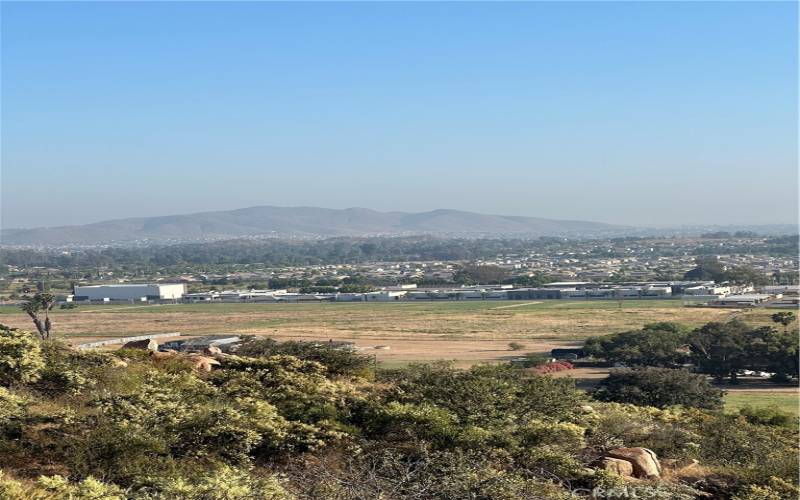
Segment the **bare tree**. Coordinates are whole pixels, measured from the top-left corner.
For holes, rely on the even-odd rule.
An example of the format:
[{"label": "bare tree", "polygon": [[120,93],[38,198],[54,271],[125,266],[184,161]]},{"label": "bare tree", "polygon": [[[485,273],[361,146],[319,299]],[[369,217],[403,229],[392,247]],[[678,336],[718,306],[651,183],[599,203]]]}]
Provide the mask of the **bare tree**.
[{"label": "bare tree", "polygon": [[41,339],[44,340],[49,339],[51,333],[52,325],[49,315],[50,310],[55,306],[55,298],[53,294],[41,292],[34,295],[34,296],[21,305],[21,309],[30,316],[36,328]]}]

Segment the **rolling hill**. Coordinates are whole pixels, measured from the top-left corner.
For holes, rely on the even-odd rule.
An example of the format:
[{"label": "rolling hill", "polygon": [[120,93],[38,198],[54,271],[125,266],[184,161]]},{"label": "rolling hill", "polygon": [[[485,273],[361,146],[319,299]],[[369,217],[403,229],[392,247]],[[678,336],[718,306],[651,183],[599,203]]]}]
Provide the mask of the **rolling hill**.
[{"label": "rolling hill", "polygon": [[569,220],[558,220],[530,217],[491,215],[455,210],[442,209],[418,213],[394,212],[380,212],[364,208],[332,209],[309,207],[287,207],[259,206],[235,210],[178,215],[111,220],[84,225],[4,230],[0,236],[0,243],[7,245],[85,245],[151,241],[155,242],[211,240],[248,237],[283,237],[306,238],[342,236],[397,235],[424,234],[455,236],[509,236],[524,237],[547,236],[597,236],[623,233],[628,228],[603,223]]}]

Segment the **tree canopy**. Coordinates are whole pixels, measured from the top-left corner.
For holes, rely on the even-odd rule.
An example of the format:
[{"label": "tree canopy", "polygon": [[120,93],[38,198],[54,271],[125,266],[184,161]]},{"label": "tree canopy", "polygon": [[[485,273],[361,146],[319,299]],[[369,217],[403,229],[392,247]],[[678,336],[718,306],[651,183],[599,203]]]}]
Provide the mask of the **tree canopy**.
[{"label": "tree canopy", "polygon": [[719,409],[722,405],[722,391],[712,386],[705,375],[694,374],[682,369],[644,367],[640,368],[615,370],[594,389],[592,395],[600,400],[663,408],[678,405],[709,409]]},{"label": "tree canopy", "polygon": [[587,340],[584,347],[585,352],[589,355],[605,359],[613,363],[621,363],[633,366],[642,365],[646,366],[667,367],[679,366],[687,360],[687,353],[685,349],[689,329],[674,323],[663,322],[645,325],[642,329],[618,333],[601,337],[592,337]]}]

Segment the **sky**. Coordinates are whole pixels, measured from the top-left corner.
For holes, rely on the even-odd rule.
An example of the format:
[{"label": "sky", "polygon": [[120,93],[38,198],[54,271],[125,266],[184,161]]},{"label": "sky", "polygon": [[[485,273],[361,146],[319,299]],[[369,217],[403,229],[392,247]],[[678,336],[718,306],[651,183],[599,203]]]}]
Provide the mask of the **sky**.
[{"label": "sky", "polygon": [[798,208],[798,4],[761,2],[293,3],[2,2],[0,222],[4,228],[80,224],[116,218],[176,214],[267,205],[414,211],[449,208],[481,212],[652,226],[661,225],[797,223]]}]

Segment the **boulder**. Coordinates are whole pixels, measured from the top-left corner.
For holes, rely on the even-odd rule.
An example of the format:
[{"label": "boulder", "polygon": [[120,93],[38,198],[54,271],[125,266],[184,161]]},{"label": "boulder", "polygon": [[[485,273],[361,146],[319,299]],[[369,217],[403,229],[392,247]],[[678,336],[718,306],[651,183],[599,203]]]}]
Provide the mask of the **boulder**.
[{"label": "boulder", "polygon": [[651,450],[639,447],[631,448],[619,448],[611,450],[606,453],[606,457],[627,461],[631,463],[633,468],[633,475],[638,478],[642,478],[646,479],[653,478],[659,478],[661,473],[661,466],[655,453]]},{"label": "boulder", "polygon": [[629,477],[633,476],[633,467],[632,463],[626,460],[607,457],[601,460],[601,467],[605,470],[616,474],[623,477]]},{"label": "boulder", "polygon": [[189,358],[192,363],[194,368],[198,370],[203,371],[210,372],[213,366],[218,366],[222,363],[213,358],[197,355],[199,356],[190,356]]},{"label": "boulder", "polygon": [[156,360],[162,360],[172,358],[176,356],[178,354],[174,351],[168,352],[151,351],[151,357]]},{"label": "boulder", "polygon": [[112,366],[113,366],[117,368],[124,368],[128,366],[127,362],[121,359],[117,358],[112,358]]},{"label": "boulder", "polygon": [[124,344],[121,348],[128,349],[140,349],[152,351],[158,351],[158,343],[153,339],[145,339],[143,340],[131,341]]},{"label": "boulder", "polygon": [[203,351],[204,354],[209,355],[215,355],[222,354],[222,350],[218,347],[214,346],[208,346],[210,347],[206,347]]}]

